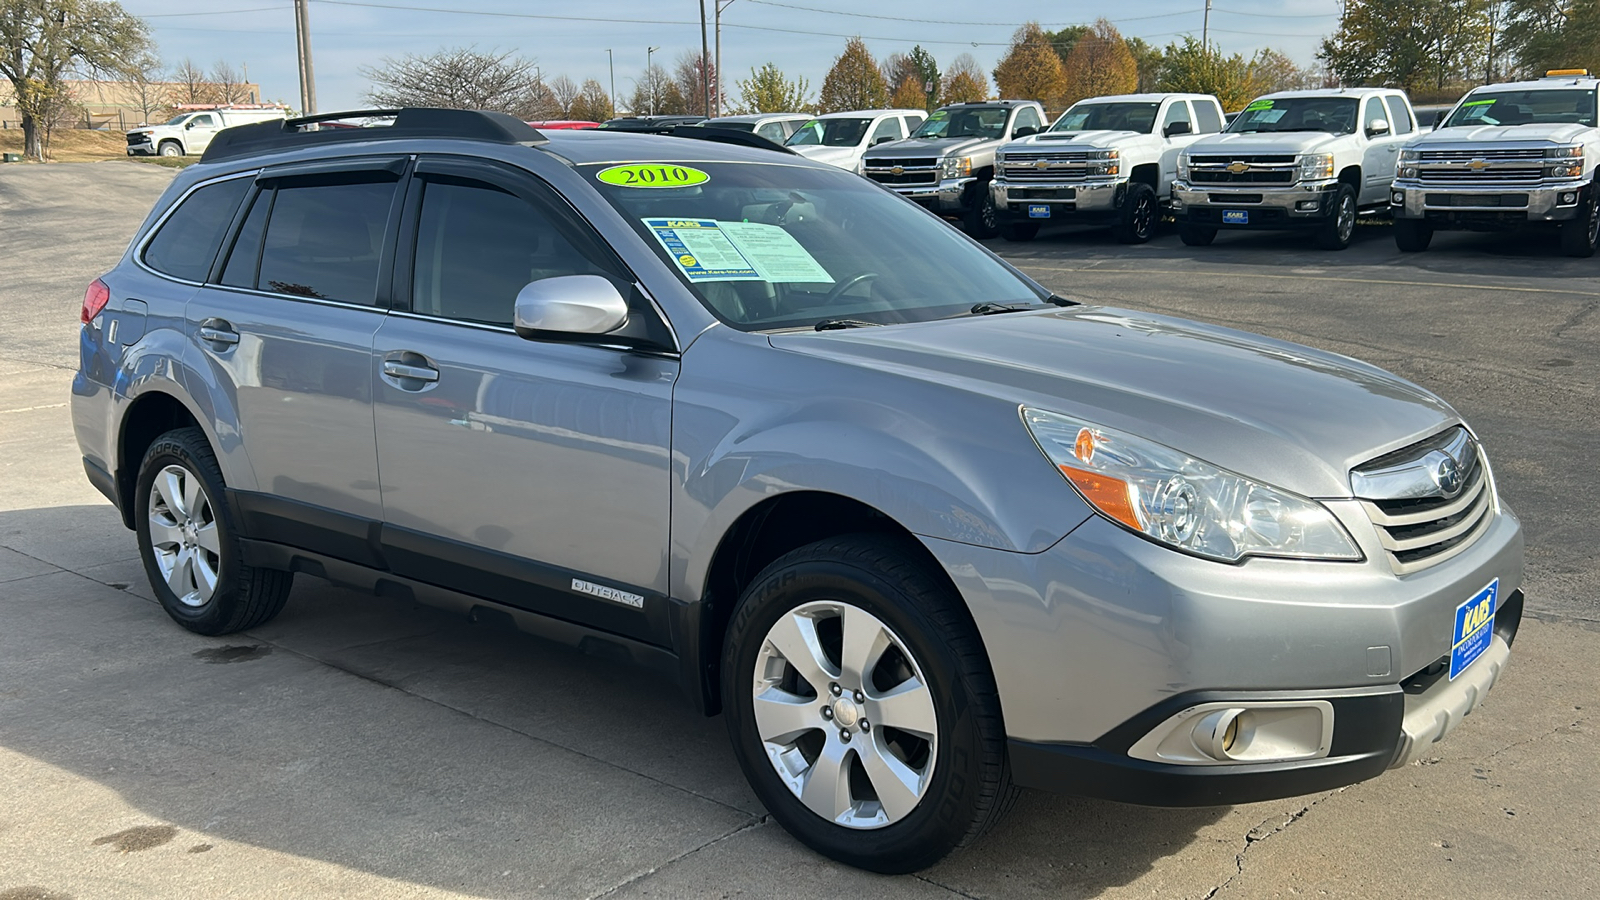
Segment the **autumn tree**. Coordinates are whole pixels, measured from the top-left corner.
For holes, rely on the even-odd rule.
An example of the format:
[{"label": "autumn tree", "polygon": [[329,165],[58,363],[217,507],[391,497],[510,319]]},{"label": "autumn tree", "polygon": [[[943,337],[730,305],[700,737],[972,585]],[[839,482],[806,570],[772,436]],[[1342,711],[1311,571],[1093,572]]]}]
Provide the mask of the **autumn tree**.
[{"label": "autumn tree", "polygon": [[889,99],[889,107],[897,109],[922,109],[926,102],[927,96],[922,84],[915,75],[908,75],[899,85]]},{"label": "autumn tree", "polygon": [[928,88],[925,92],[922,108],[930,111],[940,104],[941,88],[941,75],[935,58],[918,44],[913,49],[908,57],[922,86]]},{"label": "autumn tree", "polygon": [[[675,67],[673,82],[686,103],[689,114],[710,116],[705,103],[705,92],[709,90],[712,111],[721,105],[718,90],[719,79],[715,70],[715,63],[707,59],[703,60],[698,52],[686,51],[679,57]],[[709,70],[709,83],[702,84],[702,74],[703,70]]]},{"label": "autumn tree", "polygon": [[1064,66],[1078,40],[1093,30],[1089,25],[1070,25],[1053,32],[1045,31],[1046,36]]},{"label": "autumn tree", "polygon": [[888,101],[888,87],[874,59],[863,41],[858,37],[849,40],[840,56],[836,58],[823,83],[817,105],[819,112],[829,112],[884,108]]},{"label": "autumn tree", "polygon": [[72,101],[64,83],[69,75],[130,77],[142,56],[152,48],[145,22],[125,12],[119,3],[105,0],[0,0],[0,72],[11,84],[13,103],[20,116],[26,155],[43,160],[45,149],[40,127],[59,116],[64,106]]},{"label": "autumn tree", "polygon": [[568,107],[566,114],[569,118],[582,121],[603,122],[614,117],[615,112],[612,101],[600,83],[594,79],[586,79],[582,86],[578,95]]},{"label": "autumn tree", "polygon": [[1259,51],[1251,60],[1248,69],[1253,91],[1258,94],[1317,87],[1321,79],[1312,69],[1300,67],[1290,58],[1282,52],[1270,48]]},{"label": "autumn tree", "polygon": [[1484,58],[1489,33],[1486,0],[1347,0],[1338,32],[1323,40],[1317,55],[1326,62],[1342,83],[1356,85],[1396,85],[1413,92],[1423,89],[1437,90],[1460,78]]},{"label": "autumn tree", "polygon": [[1077,41],[1063,68],[1065,87],[1063,102],[1067,105],[1086,98],[1131,93],[1138,89],[1138,75],[1137,64],[1122,36],[1108,20],[1102,18],[1096,22],[1092,29]]},{"label": "autumn tree", "polygon": [[580,94],[580,88],[572,79],[564,75],[559,75],[547,84],[558,106],[563,117],[571,117],[571,111]]},{"label": "autumn tree", "polygon": [[554,109],[548,89],[537,79],[534,61],[509,52],[483,52],[471,47],[442,49],[430,54],[408,54],[398,59],[385,57],[380,66],[360,68],[361,73],[370,80],[371,86],[365,95],[367,101],[378,108],[433,107],[498,111],[528,119],[543,117]]},{"label": "autumn tree", "polygon": [[989,93],[987,79],[982,68],[970,53],[962,53],[953,59],[950,65],[945,71],[941,82],[940,103],[946,104],[986,100]]},{"label": "autumn tree", "polygon": [[1067,87],[1061,60],[1056,54],[1046,34],[1037,23],[1029,22],[1015,32],[1008,50],[994,70],[994,79],[1001,99],[1036,99],[1048,107],[1060,105]]},{"label": "autumn tree", "polygon": [[1186,35],[1180,43],[1169,44],[1163,55],[1163,64],[1157,88],[1162,91],[1213,94],[1220,100],[1225,110],[1234,111],[1242,109],[1257,93],[1250,76],[1249,64],[1239,53],[1224,57],[1219,51],[1204,46],[1193,35]]},{"label": "autumn tree", "polygon": [[752,69],[750,79],[736,81],[736,87],[740,92],[742,113],[804,112],[809,109],[809,85],[803,77],[790,81],[774,63],[768,62],[759,69]]},{"label": "autumn tree", "polygon": [[[675,114],[667,112],[670,106],[682,105],[682,94],[660,65],[651,64],[635,82],[635,88],[629,100],[629,111],[635,115],[652,115]],[[669,91],[675,102],[669,103]]]}]

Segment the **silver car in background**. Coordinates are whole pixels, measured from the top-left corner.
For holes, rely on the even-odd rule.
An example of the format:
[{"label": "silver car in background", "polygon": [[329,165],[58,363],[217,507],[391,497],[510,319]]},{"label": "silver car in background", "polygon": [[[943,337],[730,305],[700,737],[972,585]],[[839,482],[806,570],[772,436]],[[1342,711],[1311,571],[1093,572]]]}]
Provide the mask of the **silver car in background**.
[{"label": "silver car in background", "polygon": [[72,411],[87,477],[122,511],[161,604],[180,625],[206,635],[252,628],[281,611],[295,572],[501,622],[675,679],[699,711],[723,714],[737,758],[760,800],[793,835],[829,857],[886,873],[921,869],[982,834],[1025,786],[1169,807],[1237,803],[1329,790],[1413,761],[1480,703],[1506,664],[1522,613],[1523,531],[1499,496],[1479,439],[1448,404],[1420,387],[1350,358],[1237,331],[1058,297],[916,205],[848,173],[802,158],[701,140],[598,131],[543,134],[498,114],[405,109],[384,128],[309,129],[332,116],[223,131],[200,163],[179,173],[118,264],[86,293]]}]

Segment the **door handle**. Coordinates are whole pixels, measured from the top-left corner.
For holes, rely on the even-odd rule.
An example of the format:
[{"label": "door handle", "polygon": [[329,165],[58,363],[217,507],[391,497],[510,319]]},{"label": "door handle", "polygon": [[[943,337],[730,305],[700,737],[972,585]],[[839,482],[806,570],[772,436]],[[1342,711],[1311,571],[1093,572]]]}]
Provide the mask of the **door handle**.
[{"label": "door handle", "polygon": [[227,321],[215,318],[204,320],[199,326],[198,335],[201,340],[217,345],[236,345],[240,340],[240,336]]},{"label": "door handle", "polygon": [[385,360],[382,365],[383,373],[392,377],[410,379],[428,382],[438,382],[440,371],[431,367],[404,364],[396,361]]}]

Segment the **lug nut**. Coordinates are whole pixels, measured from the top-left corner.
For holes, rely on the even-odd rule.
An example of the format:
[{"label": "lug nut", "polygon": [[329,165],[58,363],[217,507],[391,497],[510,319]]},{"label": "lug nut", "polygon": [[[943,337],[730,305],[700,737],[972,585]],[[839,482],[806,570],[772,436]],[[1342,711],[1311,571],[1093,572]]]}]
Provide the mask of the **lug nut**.
[{"label": "lug nut", "polygon": [[864,694],[861,690],[856,690],[854,693],[854,699],[856,703],[864,703],[866,698]]},{"label": "lug nut", "polygon": [[859,724],[860,729],[865,733],[871,731],[871,726],[869,721],[862,719]]},{"label": "lug nut", "polygon": [[841,728],[840,735],[841,742],[847,743],[851,740],[850,732]]},{"label": "lug nut", "polygon": [[830,707],[824,706],[821,710],[821,714],[824,719],[832,719],[833,713]]},{"label": "lug nut", "polygon": [[842,695],[842,688],[836,683],[830,683],[829,688],[830,692],[836,697]]}]

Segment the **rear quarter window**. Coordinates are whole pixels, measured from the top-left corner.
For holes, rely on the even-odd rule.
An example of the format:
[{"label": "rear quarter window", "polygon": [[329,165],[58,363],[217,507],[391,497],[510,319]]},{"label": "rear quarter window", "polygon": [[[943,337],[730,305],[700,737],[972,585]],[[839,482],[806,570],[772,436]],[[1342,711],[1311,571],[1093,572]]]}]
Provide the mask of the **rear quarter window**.
[{"label": "rear quarter window", "polygon": [[236,178],[198,188],[189,194],[162,224],[146,246],[142,258],[146,265],[158,272],[172,277],[195,282],[205,281],[223,238],[243,197],[251,182],[250,178]]},{"label": "rear quarter window", "polygon": [[1197,133],[1203,134],[1221,132],[1224,126],[1223,117],[1219,108],[1215,103],[1209,100],[1198,100],[1193,103],[1193,108],[1198,122]]}]

